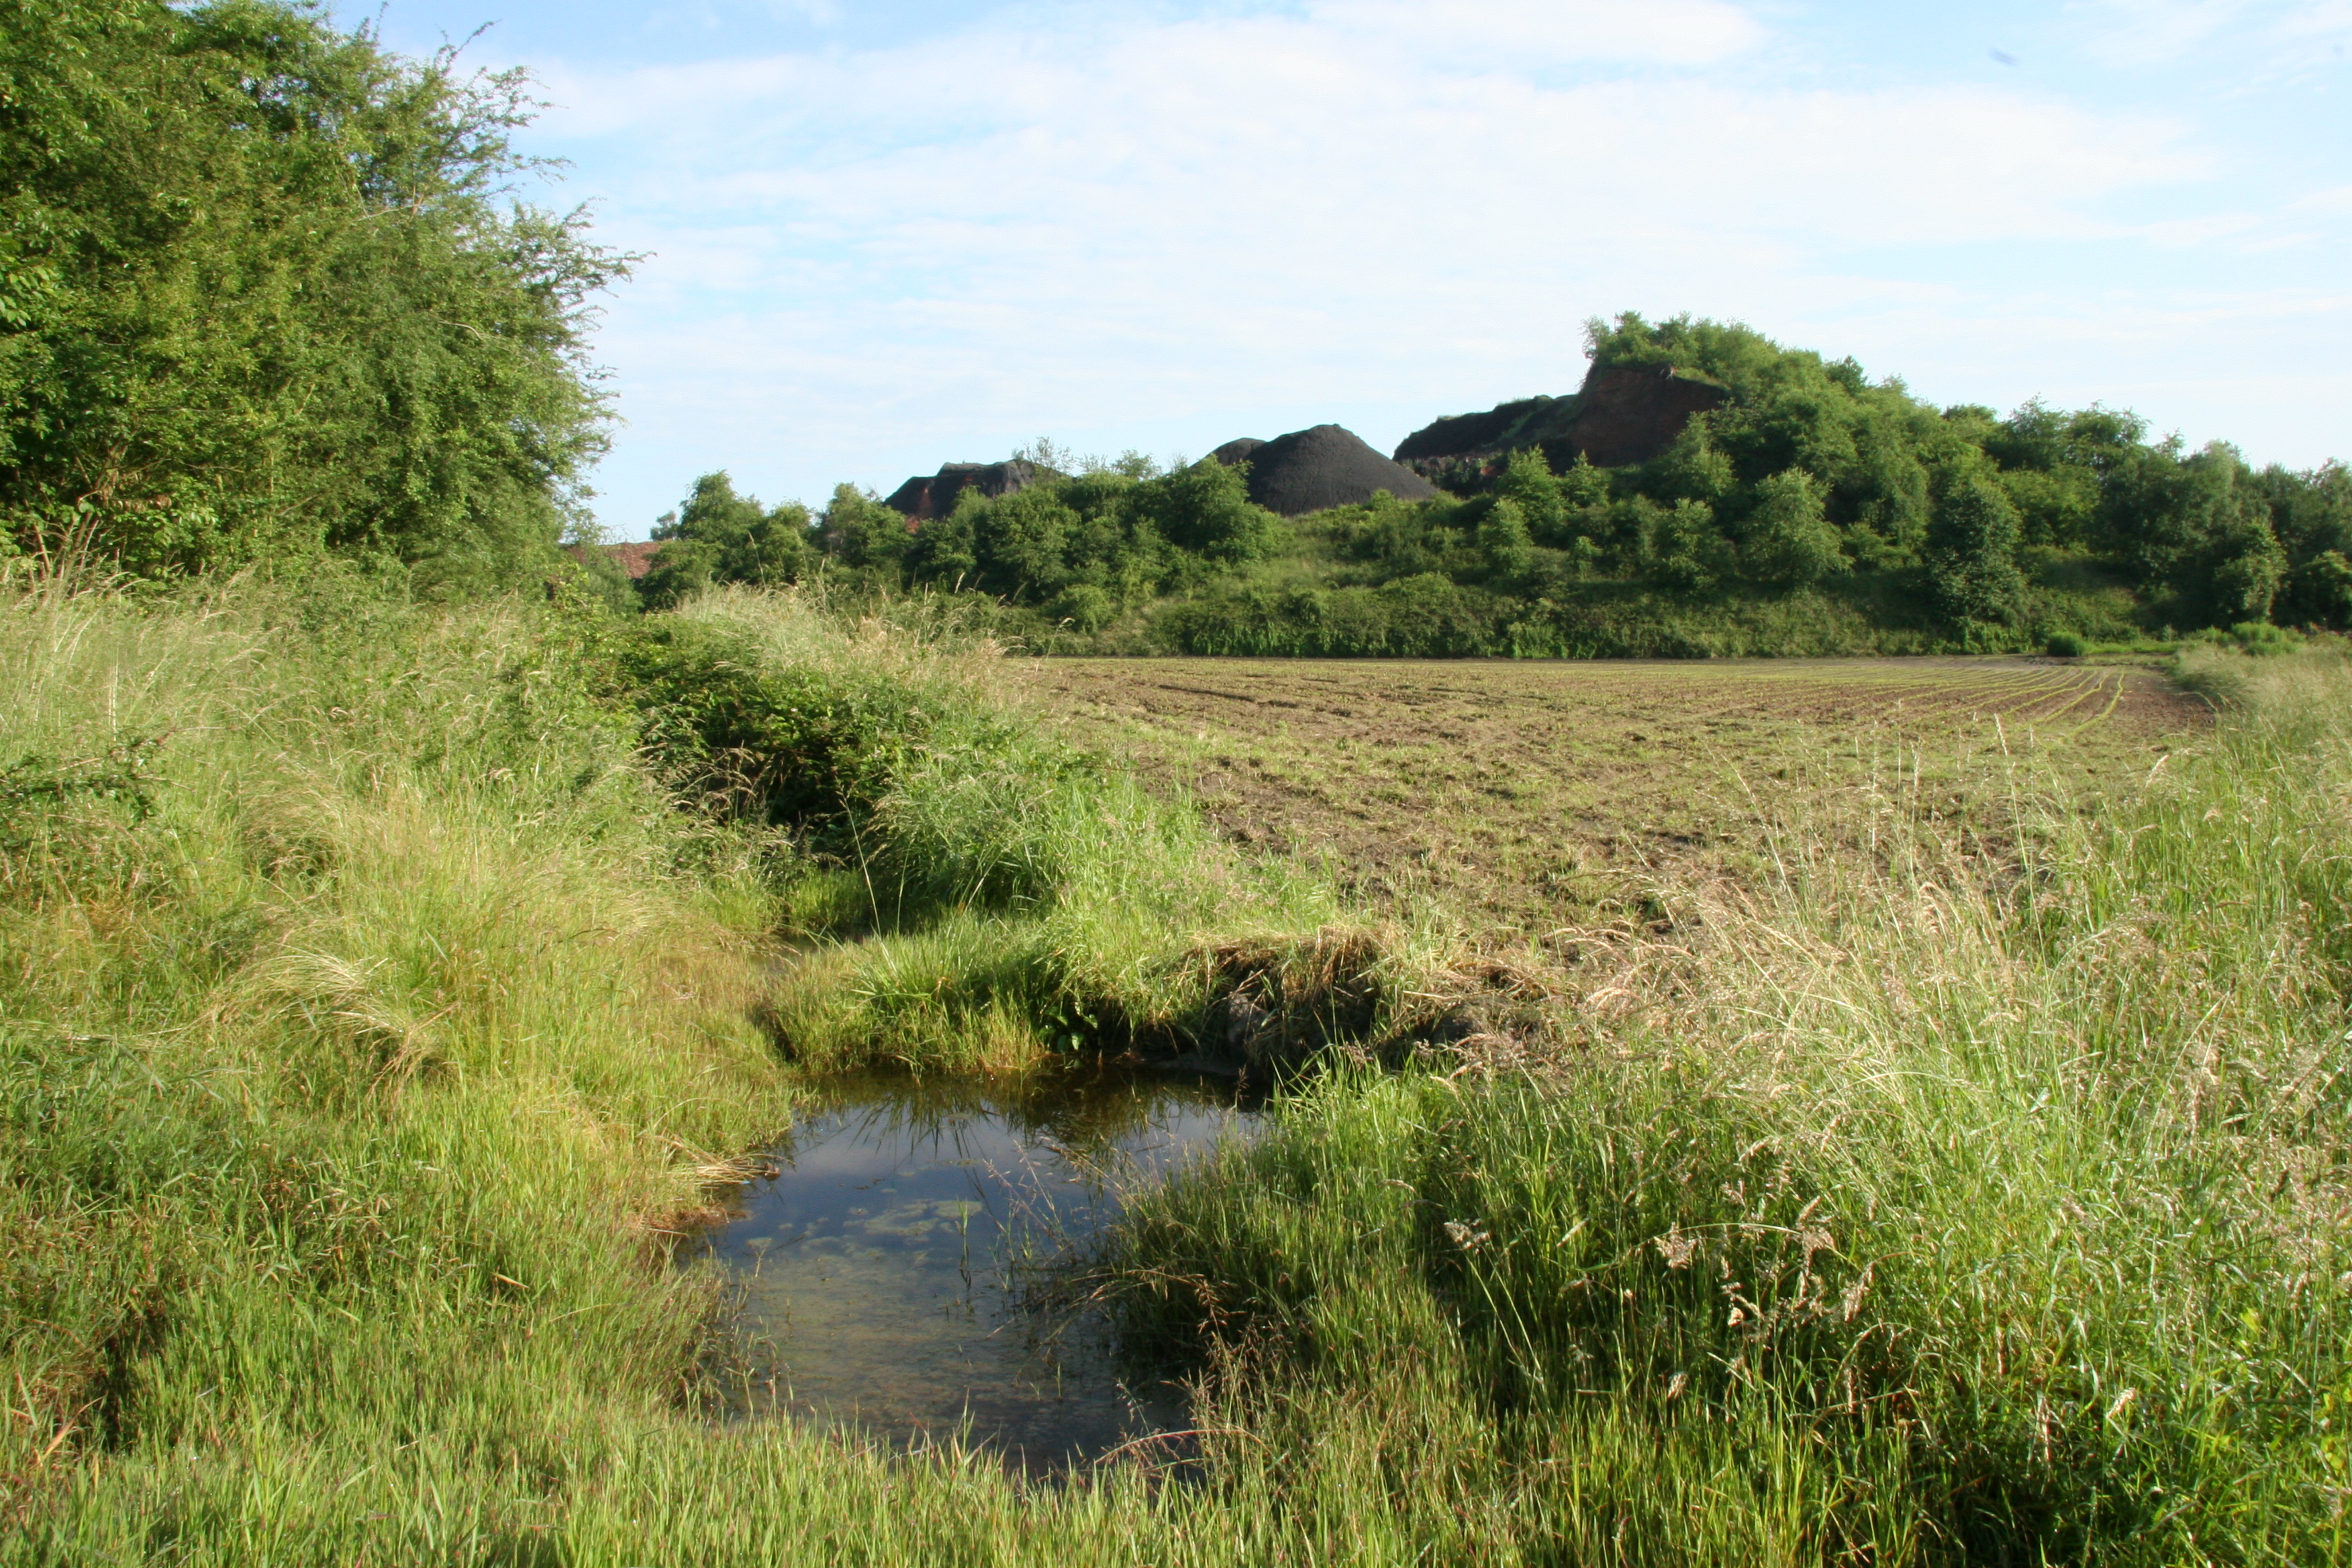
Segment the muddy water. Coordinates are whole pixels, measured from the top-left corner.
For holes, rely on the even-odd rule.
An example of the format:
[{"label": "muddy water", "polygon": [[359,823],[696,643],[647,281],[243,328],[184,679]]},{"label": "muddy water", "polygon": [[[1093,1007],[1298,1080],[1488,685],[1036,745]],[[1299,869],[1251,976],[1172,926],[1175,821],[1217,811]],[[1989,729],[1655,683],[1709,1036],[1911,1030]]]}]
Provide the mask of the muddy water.
[{"label": "muddy water", "polygon": [[1255,1117],[1207,1084],[1084,1070],[1011,1084],[877,1077],[835,1081],[799,1121],[789,1142],[769,1152],[778,1173],[742,1189],[740,1216],[711,1236],[709,1252],[740,1278],[741,1374],[731,1381],[738,1415],[785,1415],[822,1426],[845,1426],[908,1450],[960,1439],[989,1446],[1023,1469],[1049,1469],[1187,1423],[1181,1389],[1123,1378],[1107,1321],[1053,1289],[1055,1264],[1098,1236],[1118,1215],[1121,1194],[1231,1135],[1247,1135]]}]

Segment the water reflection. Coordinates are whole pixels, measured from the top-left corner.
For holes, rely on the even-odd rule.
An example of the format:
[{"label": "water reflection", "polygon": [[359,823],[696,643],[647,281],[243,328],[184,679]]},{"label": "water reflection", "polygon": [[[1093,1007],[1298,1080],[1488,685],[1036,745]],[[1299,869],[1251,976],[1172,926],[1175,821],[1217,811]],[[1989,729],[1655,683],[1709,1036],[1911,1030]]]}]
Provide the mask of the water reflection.
[{"label": "water reflection", "polygon": [[1093,1312],[1042,1300],[1053,1262],[1117,1217],[1118,1194],[1250,1122],[1227,1091],[1188,1081],[1076,1069],[1006,1082],[865,1077],[829,1083],[773,1157],[780,1172],[742,1190],[742,1215],[711,1237],[710,1252],[742,1277],[741,1344],[745,1374],[736,1382],[739,1415],[785,1413],[822,1425],[854,1426],[911,1448],[968,1436],[1001,1448],[1009,1463],[1039,1469],[1185,1424],[1181,1393],[1171,1385],[1130,1386],[1120,1380],[1106,1322]]}]

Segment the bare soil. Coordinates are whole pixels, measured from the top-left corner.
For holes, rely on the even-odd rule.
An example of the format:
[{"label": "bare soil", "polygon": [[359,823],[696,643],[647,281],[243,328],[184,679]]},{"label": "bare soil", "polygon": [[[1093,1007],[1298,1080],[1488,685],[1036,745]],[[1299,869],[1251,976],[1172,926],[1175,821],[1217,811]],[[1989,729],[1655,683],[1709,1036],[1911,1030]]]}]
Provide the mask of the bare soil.
[{"label": "bare soil", "polygon": [[1402,912],[1428,905],[1480,929],[1530,935],[1706,879],[1754,875],[1777,822],[1832,820],[1870,800],[1973,822],[1988,837],[2005,832],[2025,799],[2086,811],[2137,787],[2160,757],[2209,723],[2207,707],[2150,669],[2029,659],[1950,658],[1673,662],[1153,660],[1049,659],[1024,668],[1023,678],[1076,740],[1133,763],[1150,781],[1192,789],[1215,825],[1236,839],[1282,852],[1327,857],[1357,895]]}]

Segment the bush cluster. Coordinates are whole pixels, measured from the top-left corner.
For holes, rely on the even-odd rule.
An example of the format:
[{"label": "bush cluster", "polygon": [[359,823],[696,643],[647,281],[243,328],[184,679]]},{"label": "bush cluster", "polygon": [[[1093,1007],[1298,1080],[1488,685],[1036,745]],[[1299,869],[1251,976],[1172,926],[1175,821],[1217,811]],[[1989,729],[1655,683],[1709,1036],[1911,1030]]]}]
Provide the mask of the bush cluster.
[{"label": "bush cluster", "polygon": [[421,568],[425,579],[468,592],[525,581],[551,565],[585,467],[602,449],[606,406],[583,358],[589,299],[625,269],[625,259],[589,242],[583,220],[511,200],[510,185],[531,167],[508,142],[530,107],[517,73],[461,74],[451,50],[422,62],[396,57],[291,0],[6,0],[0,4],[0,550],[93,554],[136,574],[167,574],[334,552]]},{"label": "bush cluster", "polygon": [[1288,523],[1248,503],[1244,468],[1207,460],[1164,474],[1133,456],[992,499],[966,489],[950,516],[917,522],[843,485],[821,516],[737,498],[726,474],[707,475],[656,533],[668,542],[640,594],[656,606],[707,582],[777,582],[823,570],[877,587],[962,590],[992,596],[1027,637],[1124,651],[1318,656],[1578,656],[2043,648],[2053,637],[2090,642],[2248,621],[2352,626],[2352,474],[2335,463],[2309,472],[2250,468],[2231,447],[2148,440],[2144,421],[2102,406],[2065,413],[2032,402],[2005,418],[1979,405],[1937,408],[1853,363],[1786,348],[1747,328],[1685,318],[1654,324],[1630,314],[1591,332],[1594,369],[1654,364],[1721,387],[1727,396],[1650,461],[1601,470],[1580,457],[1561,471],[1536,447],[1449,473],[1454,492],[1411,504],[1386,494]]},{"label": "bush cluster", "polygon": [[1207,459],[1166,472],[1133,457],[1071,476],[1045,468],[1044,482],[996,498],[968,487],[950,514],[918,524],[851,485],[841,485],[821,514],[792,503],[771,510],[738,494],[724,471],[700,477],[683,507],[659,520],[653,535],[664,544],[638,591],[648,607],[664,607],[710,584],[772,584],[793,581],[820,566],[865,586],[974,591],[1033,613],[1034,623],[1094,632],[1133,606],[1222,579],[1285,548],[1291,541],[1282,520],[1248,500],[1245,471]]}]

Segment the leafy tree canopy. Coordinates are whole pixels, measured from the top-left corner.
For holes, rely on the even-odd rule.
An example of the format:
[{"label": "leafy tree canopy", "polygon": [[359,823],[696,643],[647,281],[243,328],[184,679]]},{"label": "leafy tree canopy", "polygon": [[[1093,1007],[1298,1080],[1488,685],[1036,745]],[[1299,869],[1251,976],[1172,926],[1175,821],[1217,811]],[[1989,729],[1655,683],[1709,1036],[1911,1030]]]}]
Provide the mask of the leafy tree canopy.
[{"label": "leafy tree canopy", "polygon": [[[1723,405],[1695,416],[1651,461],[1603,469],[1580,457],[1562,473],[1535,447],[1511,453],[1451,494],[1410,503],[1387,496],[1289,522],[1249,502],[1245,467],[1206,460],[1164,472],[1137,455],[1084,468],[1047,443],[1016,455],[1049,471],[1044,482],[993,499],[967,487],[950,515],[917,521],[845,485],[813,524],[795,508],[768,512],[710,475],[665,529],[676,580],[774,581],[816,568],[886,585],[979,591],[1008,605],[1017,623],[1096,631],[1137,611],[1124,632],[1196,651],[1559,653],[1600,649],[1671,651],[1707,646],[1693,627],[1718,610],[1763,625],[1873,626],[1901,633],[1903,647],[2041,647],[2052,633],[2082,626],[2234,626],[2265,619],[2352,626],[2352,472],[2251,468],[2227,445],[2190,452],[2116,409],[1937,407],[1853,363],[1785,347],[1744,326],[1682,317],[1655,324],[1629,314],[1589,329],[1594,366],[1658,366],[1723,388]],[[655,603],[681,592],[658,574],[644,584]]]},{"label": "leafy tree canopy", "polygon": [[738,497],[730,476],[722,470],[701,477],[679,510],[665,515],[654,529],[654,539],[666,542],[638,587],[648,607],[667,608],[715,582],[781,585],[799,579],[814,552],[814,523],[806,508],[792,502],[767,510],[754,497]]},{"label": "leafy tree canopy", "polygon": [[814,545],[838,566],[889,582],[978,590],[1091,630],[1126,606],[1264,559],[1286,546],[1291,535],[1280,518],[1248,500],[1245,469],[1207,459],[1164,473],[1130,453],[1119,460],[992,499],[968,487],[949,516],[915,524],[852,486],[840,486],[816,529]]},{"label": "leafy tree canopy", "polygon": [[[2337,464],[2301,475],[2275,467],[2255,473],[2225,444],[2188,454],[2176,438],[2150,443],[2144,420],[2105,406],[2063,412],[2032,401],[2006,418],[1979,405],[1937,409],[1913,396],[1899,380],[1871,381],[1856,363],[1786,348],[1745,326],[1682,317],[1654,324],[1633,313],[1587,328],[1594,366],[1656,365],[1724,387],[1727,404],[1694,418],[1669,449],[1650,463],[1613,473],[1611,505],[1583,500],[1571,525],[1636,560],[1645,516],[1629,500],[1708,506],[1723,541],[1701,549],[1685,512],[1664,576],[1691,586],[1721,575],[1691,568],[1699,556],[1738,557],[1737,576],[1755,584],[1801,584],[1856,565],[1924,570],[1933,599],[1959,621],[2013,622],[2025,600],[2024,555],[2035,548],[2105,563],[2181,625],[2227,625],[2264,618],[2279,608],[2341,625],[2327,554],[2352,545],[2352,480]],[[1819,499],[1819,521],[1794,521],[1798,481]]]},{"label": "leafy tree canopy", "polygon": [[408,60],[289,0],[0,0],[0,533],[23,549],[82,544],[139,573],[170,573],[328,550],[411,563],[455,585],[501,582],[545,565],[604,437],[605,405],[583,352],[591,297],[625,271],[625,259],[588,242],[582,215],[558,216],[512,200],[512,183],[530,169],[508,141],[531,108],[517,73],[461,74],[453,52]]}]

